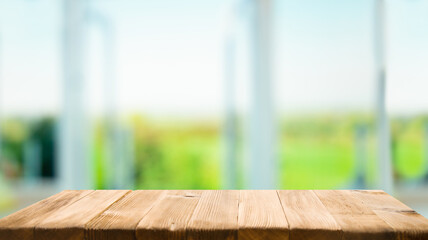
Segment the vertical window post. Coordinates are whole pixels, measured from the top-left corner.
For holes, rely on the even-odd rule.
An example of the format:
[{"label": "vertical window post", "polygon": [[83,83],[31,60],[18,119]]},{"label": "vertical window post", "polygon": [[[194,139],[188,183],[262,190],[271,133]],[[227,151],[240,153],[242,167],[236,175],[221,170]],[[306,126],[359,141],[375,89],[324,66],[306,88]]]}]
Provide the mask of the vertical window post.
[{"label": "vertical window post", "polygon": [[378,153],[378,186],[385,191],[392,194],[393,188],[393,183],[392,168],[390,152],[390,132],[386,106],[386,70],[385,47],[385,29],[386,31],[385,22],[386,17],[385,10],[385,0],[376,0],[375,5],[374,45],[375,61],[375,69],[377,89],[376,98],[376,117]]},{"label": "vertical window post", "polygon": [[273,104],[272,87],[270,46],[271,48],[271,8],[272,0],[252,0],[253,8],[251,19],[252,23],[252,30],[250,34],[250,38],[252,48],[251,85],[249,136],[248,140],[249,144],[250,174],[249,178],[250,188],[255,189],[270,189],[275,188],[276,176],[275,157],[275,131],[276,133],[275,125]]},{"label": "vertical window post", "polygon": [[84,87],[85,83],[84,78],[84,30],[85,0],[64,0],[63,47],[63,73],[62,112],[60,118],[59,143],[59,181],[61,189],[85,189],[90,187],[90,168],[87,150],[88,144],[86,117],[84,106]]}]

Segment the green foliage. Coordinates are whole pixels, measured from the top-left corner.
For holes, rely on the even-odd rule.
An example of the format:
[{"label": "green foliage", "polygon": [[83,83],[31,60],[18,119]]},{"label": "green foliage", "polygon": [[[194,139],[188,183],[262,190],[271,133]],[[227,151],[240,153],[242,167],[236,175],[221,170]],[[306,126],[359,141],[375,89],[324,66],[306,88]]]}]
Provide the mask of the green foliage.
[{"label": "green foliage", "polygon": [[1,157],[0,166],[2,171],[7,178],[17,178],[22,175],[23,151],[23,144],[25,140],[29,137],[29,126],[27,122],[21,119],[17,118],[12,118],[4,121],[1,127]]},{"label": "green foliage", "polygon": [[158,123],[146,121],[141,118],[134,118],[132,122],[135,131],[136,151],[136,165],[137,187],[145,189],[214,189],[220,188],[219,149],[219,143],[220,139],[218,126],[209,122],[200,123],[196,122],[185,122],[179,123],[175,121]]},{"label": "green foliage", "polygon": [[423,116],[411,119],[394,119],[391,125],[392,133],[393,159],[395,166],[397,177],[407,179],[414,179],[420,177],[424,174],[424,169],[426,158],[427,144],[424,140],[424,135],[426,131],[426,127],[428,122]]},{"label": "green foliage", "polygon": [[[290,189],[316,189],[350,187],[355,178],[356,156],[355,141],[356,127],[363,125],[367,127],[367,154],[368,162],[366,168],[369,183],[374,183],[376,176],[376,134],[373,116],[361,114],[339,115],[335,114],[288,116],[280,120],[278,154],[278,167],[280,178],[280,187]],[[137,189],[221,189],[222,170],[222,131],[220,122],[215,120],[179,119],[152,119],[139,116],[134,116],[120,124],[133,130],[134,158],[134,171],[129,173],[134,177]],[[6,178],[18,178],[22,175],[23,145],[30,138],[36,139],[42,144],[43,166],[48,176],[52,174],[56,148],[55,118],[46,118],[33,120],[14,118],[3,121],[2,128],[1,171]],[[392,154],[396,178],[408,181],[422,177],[425,171],[427,145],[425,141],[427,118],[423,116],[415,116],[407,118],[394,118],[391,122]],[[101,118],[95,124],[91,145],[92,161],[95,186],[100,189],[108,187],[107,181],[114,168],[106,162],[106,129]],[[245,187],[243,182],[245,163],[242,123],[239,130],[238,155],[236,160],[238,164],[238,188]]]}]

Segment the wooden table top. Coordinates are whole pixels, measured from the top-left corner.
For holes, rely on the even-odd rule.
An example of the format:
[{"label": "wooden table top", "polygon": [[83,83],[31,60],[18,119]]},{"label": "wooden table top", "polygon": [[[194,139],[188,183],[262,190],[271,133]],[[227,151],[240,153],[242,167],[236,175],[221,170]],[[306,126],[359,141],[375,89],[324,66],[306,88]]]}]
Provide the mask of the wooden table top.
[{"label": "wooden table top", "polygon": [[21,240],[32,239],[164,239],[326,239],[330,240],[341,239],[428,239],[428,220],[394,198],[382,191],[350,190],[188,190],[139,190],[135,191],[121,190],[84,190],[82,191],[64,191],[32,205],[0,220],[0,240],[17,239]]}]

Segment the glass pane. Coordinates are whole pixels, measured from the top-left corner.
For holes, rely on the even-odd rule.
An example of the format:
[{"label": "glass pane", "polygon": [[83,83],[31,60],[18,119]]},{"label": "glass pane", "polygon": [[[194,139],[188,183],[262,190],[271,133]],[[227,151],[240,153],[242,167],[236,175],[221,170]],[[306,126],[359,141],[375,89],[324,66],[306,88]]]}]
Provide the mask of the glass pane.
[{"label": "glass pane", "polygon": [[346,1],[331,0],[327,1],[276,1],[275,25],[276,43],[275,74],[277,89],[280,128],[279,133],[281,181],[281,187],[303,189],[364,187],[373,182],[374,166],[374,117],[373,112],[375,87],[373,75],[372,14],[373,9],[371,1],[360,1],[354,2]]}]

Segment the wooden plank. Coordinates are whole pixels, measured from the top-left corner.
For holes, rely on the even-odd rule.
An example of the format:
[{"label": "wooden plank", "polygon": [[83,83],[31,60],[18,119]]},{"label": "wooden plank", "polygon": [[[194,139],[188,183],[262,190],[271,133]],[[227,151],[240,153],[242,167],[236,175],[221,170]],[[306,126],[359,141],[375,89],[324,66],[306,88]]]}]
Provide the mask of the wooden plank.
[{"label": "wooden plank", "polygon": [[403,203],[384,192],[379,190],[372,191],[364,190],[354,190],[356,191],[351,191],[352,195],[359,199],[367,206],[374,211],[376,215],[377,215],[395,229],[399,239],[405,240],[409,239],[428,239],[428,220]]},{"label": "wooden plank", "polygon": [[30,240],[34,239],[34,227],[44,219],[62,208],[71,204],[94,191],[89,190],[81,191],[74,191],[66,190],[36,203],[19,211],[1,219],[0,222],[0,239],[11,239]]},{"label": "wooden plank", "polygon": [[107,210],[90,221],[86,226],[86,239],[100,239],[135,240],[135,229],[138,224],[156,203],[162,198],[166,191],[154,190],[137,190],[139,191],[134,191],[128,194],[124,197],[110,206]]},{"label": "wooden plank", "polygon": [[136,229],[136,233],[137,239],[145,240],[146,239],[154,240],[175,239],[186,239],[186,226],[192,215],[199,201],[202,191],[197,191],[179,190],[177,191],[169,191],[145,217],[141,220]]},{"label": "wooden plank", "polygon": [[209,190],[203,192],[198,204],[187,226],[187,238],[192,240],[201,239],[207,240],[212,239],[218,240],[216,239],[228,240],[237,239],[238,217],[239,191],[235,190]]},{"label": "wooden plank", "polygon": [[45,219],[35,227],[35,239],[45,240],[56,239],[61,239],[65,240],[72,239],[84,239],[85,225],[108,208],[109,206],[123,197],[131,191],[125,190],[119,190],[115,191],[111,190],[98,190],[91,193],[70,205],[67,206],[60,209]]},{"label": "wooden plank", "polygon": [[351,192],[349,191],[316,190],[315,192],[318,197],[335,219],[342,229],[344,239],[370,239],[377,240],[393,239],[396,237],[393,228],[378,216],[359,199],[352,196]]},{"label": "wooden plank", "polygon": [[129,191],[125,190],[111,191],[102,190],[98,191],[65,191],[46,199],[0,220],[0,239],[122,239],[126,240],[147,239],[289,239],[327,239],[331,240],[346,239],[397,239],[401,240],[420,239],[428,239],[428,220],[401,202],[382,191],[355,190],[337,191],[324,190],[308,191],[296,191],[282,190],[278,191],[262,190],[237,191],[233,190],[217,191],[178,190],[174,191]]},{"label": "wooden plank", "polygon": [[238,223],[239,227],[238,234],[238,239],[259,240],[267,239],[274,240],[278,239],[285,240],[289,239],[288,223],[286,218],[277,193],[275,190],[240,190],[239,212]]},{"label": "wooden plank", "polygon": [[342,234],[341,229],[333,217],[328,211],[313,191],[305,190],[279,190],[278,193],[280,199],[290,228],[290,239],[327,240],[335,240],[342,239]]}]

